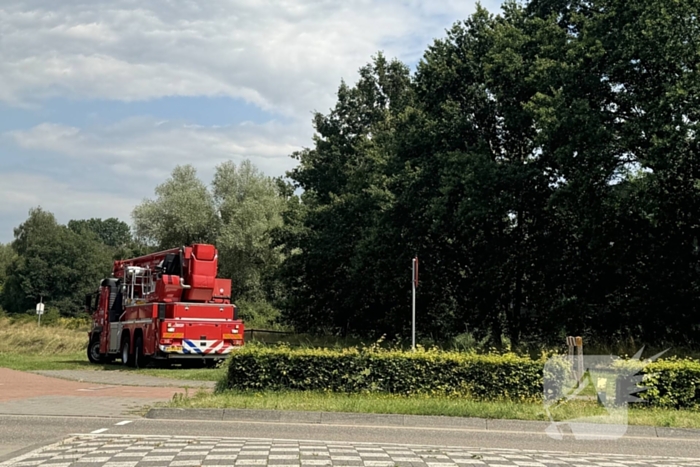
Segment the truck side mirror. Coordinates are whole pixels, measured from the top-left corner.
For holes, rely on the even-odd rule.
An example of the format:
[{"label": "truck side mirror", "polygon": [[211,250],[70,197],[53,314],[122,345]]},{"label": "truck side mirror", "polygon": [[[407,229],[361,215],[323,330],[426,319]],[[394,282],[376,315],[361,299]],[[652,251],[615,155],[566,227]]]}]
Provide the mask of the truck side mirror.
[{"label": "truck side mirror", "polygon": [[87,294],[85,297],[85,306],[88,311],[92,311],[92,300],[93,294]]}]

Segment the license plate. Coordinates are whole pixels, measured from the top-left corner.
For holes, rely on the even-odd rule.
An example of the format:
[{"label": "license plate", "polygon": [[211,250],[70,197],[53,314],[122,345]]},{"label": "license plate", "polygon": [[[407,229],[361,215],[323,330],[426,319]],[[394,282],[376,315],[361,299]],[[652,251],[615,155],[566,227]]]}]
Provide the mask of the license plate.
[{"label": "license plate", "polygon": [[182,346],[168,346],[166,349],[167,352],[177,352],[182,351]]}]

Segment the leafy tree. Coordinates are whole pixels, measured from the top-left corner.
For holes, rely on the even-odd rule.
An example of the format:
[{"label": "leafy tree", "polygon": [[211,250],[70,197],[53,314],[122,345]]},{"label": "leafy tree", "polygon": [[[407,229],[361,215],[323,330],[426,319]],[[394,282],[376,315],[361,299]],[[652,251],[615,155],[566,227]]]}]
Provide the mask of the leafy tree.
[{"label": "leafy tree", "polygon": [[128,224],[115,218],[101,219],[95,217],[90,219],[76,220],[70,220],[66,226],[77,233],[81,234],[87,231],[92,232],[97,235],[101,242],[108,246],[116,248],[121,248],[129,245],[132,241],[131,232]]},{"label": "leafy tree", "polygon": [[283,268],[285,314],[300,329],[364,333],[406,333],[409,284],[404,278],[413,253],[422,258],[423,285],[419,291],[419,329],[441,340],[465,329],[498,340],[503,333],[514,343],[524,340],[556,340],[569,332],[611,339],[635,336],[651,342],[700,340],[697,312],[699,256],[697,119],[698,115],[698,4],[690,1],[555,1],[533,0],[525,5],[507,1],[497,17],[481,8],[430,46],[412,77],[399,62],[387,62],[381,55],[361,71],[357,86],[340,85],[336,107],[327,115],[316,114],[314,146],[293,155],[301,164],[288,175],[304,193],[290,198],[278,242],[286,246]]},{"label": "leafy tree", "polygon": [[72,220],[68,222],[67,227],[77,233],[83,235],[95,235],[98,240],[110,248],[113,252],[113,258],[116,260],[136,257],[145,255],[154,252],[158,249],[157,245],[148,245],[143,242],[133,238],[131,234],[131,230],[128,224],[115,218],[101,219],[92,218],[85,220]]},{"label": "leafy tree", "polygon": [[231,278],[233,286],[232,294],[237,297],[245,297],[250,300],[261,300],[265,298],[265,280],[281,261],[280,250],[271,245],[271,231],[282,226],[283,199],[280,194],[278,185],[273,179],[262,174],[249,160],[245,160],[237,168],[233,162],[225,162],[217,167],[212,185],[213,195],[220,221],[220,227],[216,241],[221,260],[220,274],[224,277]]},{"label": "leafy tree", "polygon": [[93,291],[98,285],[100,280],[110,273],[111,263],[110,250],[91,235],[81,235],[65,226],[58,224],[53,214],[39,208],[30,210],[28,219],[15,230],[15,239],[12,246],[17,255],[7,269],[7,279],[2,291],[2,303],[8,312],[18,313],[33,309],[40,296],[47,305],[58,308],[63,315],[72,316],[80,314],[83,308],[83,299],[85,294]]},{"label": "leafy tree", "polygon": [[[286,319],[301,330],[340,332],[344,334],[381,332],[388,324],[384,318],[385,304],[378,295],[392,289],[387,282],[386,270],[395,267],[402,257],[409,259],[407,251],[397,255],[396,229],[389,225],[381,226],[390,230],[387,234],[376,230],[377,219],[393,200],[386,188],[388,159],[384,148],[393,144],[390,135],[391,122],[410,101],[409,72],[406,66],[397,61],[389,61],[379,53],[373,62],[360,70],[360,80],[354,88],[342,83],[338,91],[338,102],[329,115],[315,114],[314,123],[317,134],[314,147],[294,154],[301,164],[290,175],[298,187],[304,190],[300,199],[290,196],[285,228],[278,235],[287,259],[280,275],[287,288],[283,303]],[[387,245],[362,244],[364,238],[371,239],[375,235],[390,239]],[[395,299],[399,288],[389,291]],[[377,269],[382,262],[389,263]],[[397,280],[388,280],[395,285]]]},{"label": "leafy tree", "polygon": [[7,278],[7,269],[14,259],[16,255],[10,244],[0,244],[0,294],[2,291],[3,285]]},{"label": "leafy tree", "polygon": [[262,310],[260,322],[271,321],[271,307],[266,301],[274,292],[274,274],[281,261],[280,247],[273,247],[271,237],[273,231],[282,226],[282,212],[284,208],[284,192],[289,190],[288,186],[261,173],[248,159],[237,166],[229,161],[217,166],[210,191],[197,177],[195,170],[191,166],[178,167],[174,170],[170,179],[156,188],[157,199],[145,201],[134,209],[133,215],[137,237],[150,245],[165,248],[201,242],[216,244],[219,254],[219,277],[232,278],[232,294],[235,300],[244,300],[252,309]]},{"label": "leafy tree", "polygon": [[199,242],[210,243],[214,241],[218,232],[219,224],[215,209],[214,201],[206,186],[198,179],[194,167],[188,165],[176,167],[167,181],[155,188],[156,200],[146,200],[134,209],[132,215],[135,227],[136,237],[148,245],[153,245],[165,249]]}]

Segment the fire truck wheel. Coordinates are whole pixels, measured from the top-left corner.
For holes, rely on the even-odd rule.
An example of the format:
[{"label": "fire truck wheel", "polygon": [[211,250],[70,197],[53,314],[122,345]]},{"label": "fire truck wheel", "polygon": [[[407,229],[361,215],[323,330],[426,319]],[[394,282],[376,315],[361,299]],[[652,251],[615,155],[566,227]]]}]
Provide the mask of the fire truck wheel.
[{"label": "fire truck wheel", "polygon": [[222,360],[216,359],[210,359],[205,361],[205,367],[210,368],[217,368],[217,367]]},{"label": "fire truck wheel", "polygon": [[147,366],[148,362],[148,357],[145,356],[143,352],[143,340],[141,335],[138,335],[135,340],[134,355],[133,354],[134,366],[137,368],[142,368]]},{"label": "fire truck wheel", "polygon": [[100,352],[100,339],[99,335],[95,335],[91,339],[87,349],[87,354],[88,358],[91,363],[101,363],[103,360],[103,356]]},{"label": "fire truck wheel", "polygon": [[126,366],[131,366],[133,358],[130,354],[130,346],[129,337],[125,336],[122,341],[121,350],[121,356],[122,364]]}]

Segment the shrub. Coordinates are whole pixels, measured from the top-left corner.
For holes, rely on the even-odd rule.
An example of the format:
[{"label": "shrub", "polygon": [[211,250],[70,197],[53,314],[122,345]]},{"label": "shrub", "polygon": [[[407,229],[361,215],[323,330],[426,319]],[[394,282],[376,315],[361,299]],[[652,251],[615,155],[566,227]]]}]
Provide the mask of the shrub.
[{"label": "shrub", "polygon": [[317,349],[291,349],[287,347],[247,346],[231,356],[228,369],[227,388],[245,390],[310,390],[354,393],[361,392],[383,392],[406,395],[423,394],[457,395],[480,399],[529,400],[541,400],[543,361],[518,356],[513,353],[481,355],[420,349],[414,353],[396,350],[382,350],[376,347],[363,349],[353,348],[339,350]]},{"label": "shrub", "polygon": [[648,402],[646,405],[657,407],[681,409],[700,409],[700,362],[689,358],[681,359],[675,357],[670,359],[658,361],[650,364],[643,369],[644,379],[643,386],[649,388],[645,391],[638,396]]},{"label": "shrub", "polygon": [[[554,359],[545,367],[545,357],[534,359],[509,353],[479,355],[472,353],[420,349],[416,352],[382,349],[376,345],[370,348],[325,349],[273,347],[249,345],[230,356],[227,376],[217,389],[260,390],[295,390],[344,392],[348,393],[379,392],[407,395],[423,394],[452,395],[484,400],[543,401],[543,372],[548,371],[547,399],[555,399],[561,396],[562,387],[567,377],[566,358]],[[656,362],[643,368],[641,362],[621,361],[622,365],[636,365],[645,376],[643,385],[647,390],[638,395],[647,402],[639,406],[685,409],[700,409],[700,364],[697,360],[673,358]]]}]

